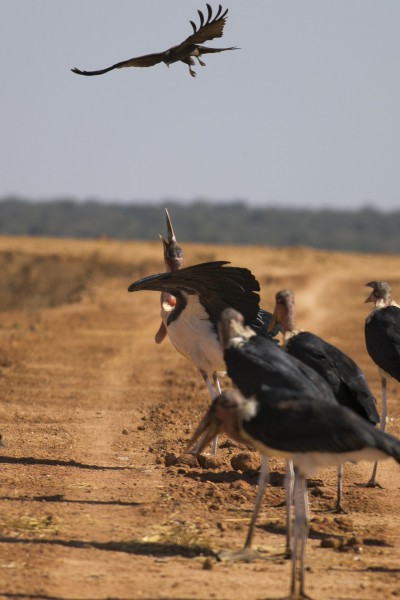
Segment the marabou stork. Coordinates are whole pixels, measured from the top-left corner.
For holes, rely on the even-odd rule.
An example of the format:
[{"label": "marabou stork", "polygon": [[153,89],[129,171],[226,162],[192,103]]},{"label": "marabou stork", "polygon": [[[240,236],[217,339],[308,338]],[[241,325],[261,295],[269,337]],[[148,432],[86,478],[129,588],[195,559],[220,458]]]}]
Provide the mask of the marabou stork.
[{"label": "marabou stork", "polygon": [[[303,393],[315,399],[314,401],[323,405],[336,404],[337,401],[329,385],[317,372],[302,362],[286,353],[270,339],[257,335],[246,325],[242,315],[233,309],[225,309],[218,323],[219,340],[224,350],[224,357],[228,375],[244,397],[249,398],[269,390],[287,390],[297,394]],[[263,459],[255,505],[243,551],[250,549],[256,520],[265,486],[268,480],[268,468],[266,459]],[[293,479],[291,475],[291,465],[287,465],[286,490],[287,518],[286,555],[290,555],[291,535],[291,520],[290,515]]]},{"label": "marabou stork", "polygon": [[[167,228],[167,240],[160,234],[163,246],[163,252],[165,272],[173,272],[179,270],[183,264],[183,252],[177,241],[169,214],[167,209],[165,208]],[[159,328],[155,336],[155,343],[160,344],[168,334],[166,321],[171,311],[176,305],[176,298],[166,290],[161,293],[161,314],[162,320]],[[203,372],[202,374],[212,401],[221,391],[217,370],[212,375],[215,388],[212,385],[209,377],[205,378]],[[217,437],[213,442],[213,453],[216,454],[217,446]]]},{"label": "marabou stork", "polygon": [[202,67],[206,64],[199,58],[204,54],[217,53],[225,51],[239,49],[235,47],[221,48],[212,48],[200,45],[204,42],[216,38],[221,38],[227,17],[228,9],[223,12],[222,6],[220,4],[216,13],[213,17],[211,5],[207,3],[207,18],[205,19],[203,14],[199,9],[198,12],[200,19],[200,26],[198,29],[194,22],[190,21],[194,32],[180,44],[165,51],[141,56],[122,61],[103,69],[92,71],[86,71],[75,68],[71,69],[74,73],[86,76],[92,76],[104,74],[112,70],[127,67],[150,67],[163,62],[168,66],[176,62],[180,61],[188,65],[191,77],[196,77],[196,72],[191,68],[195,64],[194,57]]},{"label": "marabou stork", "polygon": [[[365,340],[368,353],[377,366],[381,380],[381,418],[380,427],[383,432],[386,426],[387,408],[386,388],[388,378],[392,377],[400,382],[400,307],[392,298],[392,291],[390,286],[387,282],[379,281],[373,281],[365,284],[373,289],[365,303],[371,302],[375,305],[365,321]],[[377,462],[375,463],[371,477],[367,485],[372,487],[376,485]]]},{"label": "marabou stork", "polygon": [[400,442],[391,436],[380,431],[347,407],[335,403],[321,402],[312,395],[302,392],[284,389],[273,389],[260,386],[258,392],[246,399],[238,390],[225,390],[212,404],[189,443],[188,450],[202,436],[200,452],[218,432],[223,431],[230,437],[242,443],[250,443],[266,457],[281,457],[293,462],[295,470],[295,500],[294,543],[292,559],[290,598],[294,600],[309,598],[305,593],[304,576],[304,559],[309,520],[306,478],[322,468],[339,465],[346,461],[368,460],[373,461],[392,457],[400,463]]},{"label": "marabou stork", "polygon": [[[176,302],[163,302],[161,316],[171,342],[177,351],[193,363],[201,373],[212,400],[221,392],[217,373],[226,371],[222,349],[219,343],[216,330],[216,323],[223,309],[232,306],[243,313],[245,322],[252,325],[257,329],[263,322],[262,333],[268,336],[267,328],[272,315],[259,308],[259,284],[249,269],[227,266],[227,261],[215,261],[200,264],[174,271],[154,275],[140,279],[129,286],[128,291],[155,290],[173,295]],[[212,451],[216,452],[216,443]],[[159,329],[158,338],[162,335]]]},{"label": "marabou stork", "polygon": [[[163,252],[165,271],[168,272],[178,271],[182,266],[183,262],[183,253],[182,249],[178,244],[175,235],[170,217],[167,209],[165,208],[167,227],[167,241],[160,233],[160,238],[163,245]],[[171,307],[175,307],[176,301],[174,296],[167,292],[163,291],[161,294],[161,311],[163,316],[164,306],[167,306],[167,313],[169,314]],[[164,340],[168,332],[163,319],[155,336],[155,341],[158,345]]]},{"label": "marabou stork", "polygon": [[[276,293],[275,300],[274,318],[271,322],[271,327],[276,321],[281,324],[283,331],[283,347],[291,355],[302,361],[321,375],[329,384],[339,404],[346,406],[374,425],[379,422],[379,415],[376,408],[376,401],[370,390],[364,374],[354,361],[343,352],[316,335],[307,331],[297,331],[295,320],[295,303],[294,294],[288,290],[283,290]],[[339,471],[337,501],[336,508],[337,512],[342,512],[341,497],[342,467]]]},{"label": "marabou stork", "polygon": [[[161,343],[168,333],[173,346],[198,368],[206,384],[211,400],[221,393],[218,372],[225,374],[225,367],[221,350],[218,344],[215,352],[215,323],[219,310],[229,305],[229,292],[225,292],[223,279],[219,282],[214,280],[214,288],[210,293],[210,298],[208,302],[210,309],[211,333],[207,334],[207,327],[202,327],[197,316],[193,315],[193,323],[190,323],[191,315],[185,313],[185,318],[180,320],[180,327],[177,334],[175,325],[171,330],[169,325],[181,311],[176,312],[176,298],[168,289],[169,282],[161,293],[161,312],[162,322],[155,336],[156,343]],[[166,272],[177,272],[183,265],[183,251],[177,241],[169,214],[166,208],[167,240],[162,236],[164,263]],[[280,326],[273,328],[268,327],[273,314],[259,308],[256,313],[252,311],[249,323],[257,334],[269,337],[274,336],[279,332]],[[208,292],[205,281],[199,282],[203,301],[207,300]],[[252,291],[259,291],[259,285],[250,274],[246,285],[251,284]],[[211,344],[210,348],[214,348],[209,358],[204,359],[203,355],[207,355],[207,344],[209,340]],[[182,285],[183,279],[179,278],[170,282],[173,287]],[[220,294],[223,302],[216,302],[211,296],[216,293]],[[213,441],[213,453],[216,454],[217,440]],[[196,349],[197,341],[197,336],[200,336],[200,349]],[[243,300],[240,300],[236,306],[240,306]],[[189,337],[189,343],[183,339]],[[212,274],[213,278],[215,274],[214,268]],[[184,350],[180,349],[183,344]],[[214,304],[218,309],[213,308]],[[247,289],[244,294],[248,294]],[[158,289],[154,287],[150,289]]]}]

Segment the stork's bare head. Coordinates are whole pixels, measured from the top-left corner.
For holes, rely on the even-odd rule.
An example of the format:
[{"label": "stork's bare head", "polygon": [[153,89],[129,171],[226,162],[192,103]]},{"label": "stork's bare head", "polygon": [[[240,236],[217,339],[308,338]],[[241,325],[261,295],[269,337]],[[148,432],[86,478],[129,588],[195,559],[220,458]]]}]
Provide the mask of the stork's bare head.
[{"label": "stork's bare head", "polygon": [[392,297],[392,290],[390,286],[387,282],[381,281],[373,281],[366,284],[367,287],[371,287],[372,291],[365,301],[365,303],[372,302],[376,305],[387,306],[390,304]]},{"label": "stork's bare head", "polygon": [[161,235],[160,235],[163,245],[165,266],[167,271],[174,271],[178,270],[182,267],[183,261],[183,252],[181,248],[178,244],[175,236],[171,220],[167,209],[165,209],[166,214],[166,218],[168,237],[168,241]]},{"label": "stork's bare head", "polygon": [[275,298],[276,304],[279,305],[293,306],[294,302],[294,296],[293,292],[287,289],[286,290],[282,290],[276,293]]},{"label": "stork's bare head", "polygon": [[220,343],[224,349],[236,344],[238,340],[239,343],[257,334],[244,324],[244,318],[242,314],[233,308],[227,308],[222,311],[219,319],[217,329]]},{"label": "stork's bare head", "polygon": [[268,331],[271,331],[279,322],[283,327],[283,331],[289,331],[294,330],[295,325],[294,322],[294,309],[295,301],[293,292],[287,290],[282,290],[276,293],[275,298],[275,307],[273,316],[268,327]]}]

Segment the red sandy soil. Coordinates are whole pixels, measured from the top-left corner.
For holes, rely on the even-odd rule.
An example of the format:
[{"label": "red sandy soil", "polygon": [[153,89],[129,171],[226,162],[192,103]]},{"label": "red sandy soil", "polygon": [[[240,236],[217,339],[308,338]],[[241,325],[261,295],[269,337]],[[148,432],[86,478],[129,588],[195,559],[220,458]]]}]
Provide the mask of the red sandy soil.
[{"label": "red sandy soil", "polygon": [[[153,341],[160,322],[158,293],[127,294],[127,286],[136,278],[162,270],[162,251],[159,243],[118,243],[105,240],[86,242],[20,238],[0,238],[0,411],[4,445],[0,454],[0,599],[74,600],[133,599],[220,599],[245,600],[283,598],[288,595],[290,563],[281,556],[284,547],[283,462],[272,460],[272,484],[267,490],[254,539],[260,556],[252,563],[217,561],[219,551],[242,547],[256,490],[258,455],[222,439],[216,463],[205,460],[202,468],[195,460],[170,464],[167,456],[180,454],[210,401],[199,373],[173,349],[168,340],[158,347]],[[400,469],[392,460],[379,466],[378,479],[383,488],[364,488],[372,467],[366,463],[345,466],[344,505],[348,514],[334,514],[336,469],[322,471],[310,483],[311,528],[306,557],[306,588],[312,599],[361,600],[400,598],[400,518],[398,513]],[[262,307],[271,310],[276,290],[288,287],[296,292],[299,328],[312,330],[350,354],[364,370],[375,395],[380,400],[380,383],[377,371],[365,350],[362,325],[371,305],[362,304],[369,291],[363,284],[374,279],[389,280],[400,298],[399,258],[293,249],[185,245],[186,265],[220,258],[252,269],[262,287]],[[390,381],[388,432],[400,436],[399,385]],[[232,468],[231,459],[245,450],[249,460],[243,471]]]}]

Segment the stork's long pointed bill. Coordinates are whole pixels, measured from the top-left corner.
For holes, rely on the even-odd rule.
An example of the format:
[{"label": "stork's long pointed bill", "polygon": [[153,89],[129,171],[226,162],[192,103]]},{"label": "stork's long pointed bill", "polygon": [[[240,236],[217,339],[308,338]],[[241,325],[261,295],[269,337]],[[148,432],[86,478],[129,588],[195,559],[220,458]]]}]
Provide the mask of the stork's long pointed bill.
[{"label": "stork's long pointed bill", "polygon": [[171,219],[168,212],[167,208],[165,208],[166,218],[167,232],[168,236],[168,240],[166,240],[160,233],[159,236],[163,243],[164,249],[168,249],[170,245],[177,242],[175,234],[173,228]]},{"label": "stork's long pointed bill", "polygon": [[270,332],[274,329],[279,322],[276,308],[275,308],[274,312],[270,321],[267,328],[267,331]]},{"label": "stork's long pointed bill", "polygon": [[374,281],[372,281],[366,284],[365,283],[366,287],[372,288],[372,292],[370,294],[366,299],[364,302],[365,303],[374,302],[374,303],[376,302],[376,298],[374,293],[375,289],[376,282]]},{"label": "stork's long pointed bill", "polygon": [[168,211],[165,207],[166,219],[168,235],[168,241],[169,243],[174,242],[176,242],[176,237],[173,229],[172,222],[169,215]]},{"label": "stork's long pointed bill", "polygon": [[375,302],[376,300],[376,298],[374,294],[374,292],[373,290],[369,296],[368,296],[364,302],[364,303]]},{"label": "stork's long pointed bill", "polygon": [[[219,432],[220,430],[221,423],[217,417],[216,417],[214,404],[213,404],[203,418],[196,429],[185,450],[186,454],[190,452],[196,447],[196,452],[201,453],[206,448]],[[202,439],[199,445],[196,444],[199,439]]]}]

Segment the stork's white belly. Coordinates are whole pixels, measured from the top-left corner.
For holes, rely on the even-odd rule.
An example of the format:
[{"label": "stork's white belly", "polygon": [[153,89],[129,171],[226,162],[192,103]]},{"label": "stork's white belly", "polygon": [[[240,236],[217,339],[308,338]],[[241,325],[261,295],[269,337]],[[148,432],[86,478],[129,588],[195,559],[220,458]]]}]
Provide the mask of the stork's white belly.
[{"label": "stork's white belly", "polygon": [[[188,297],[188,303],[177,319],[173,320],[167,327],[168,334],[171,342],[179,353],[189,360],[200,370],[204,371],[209,374],[215,371],[225,371],[226,367],[224,362],[222,349],[213,326],[206,311],[199,301],[197,296],[193,295]],[[171,311],[169,307],[164,304],[162,307],[161,315],[166,325],[167,319]]]}]

